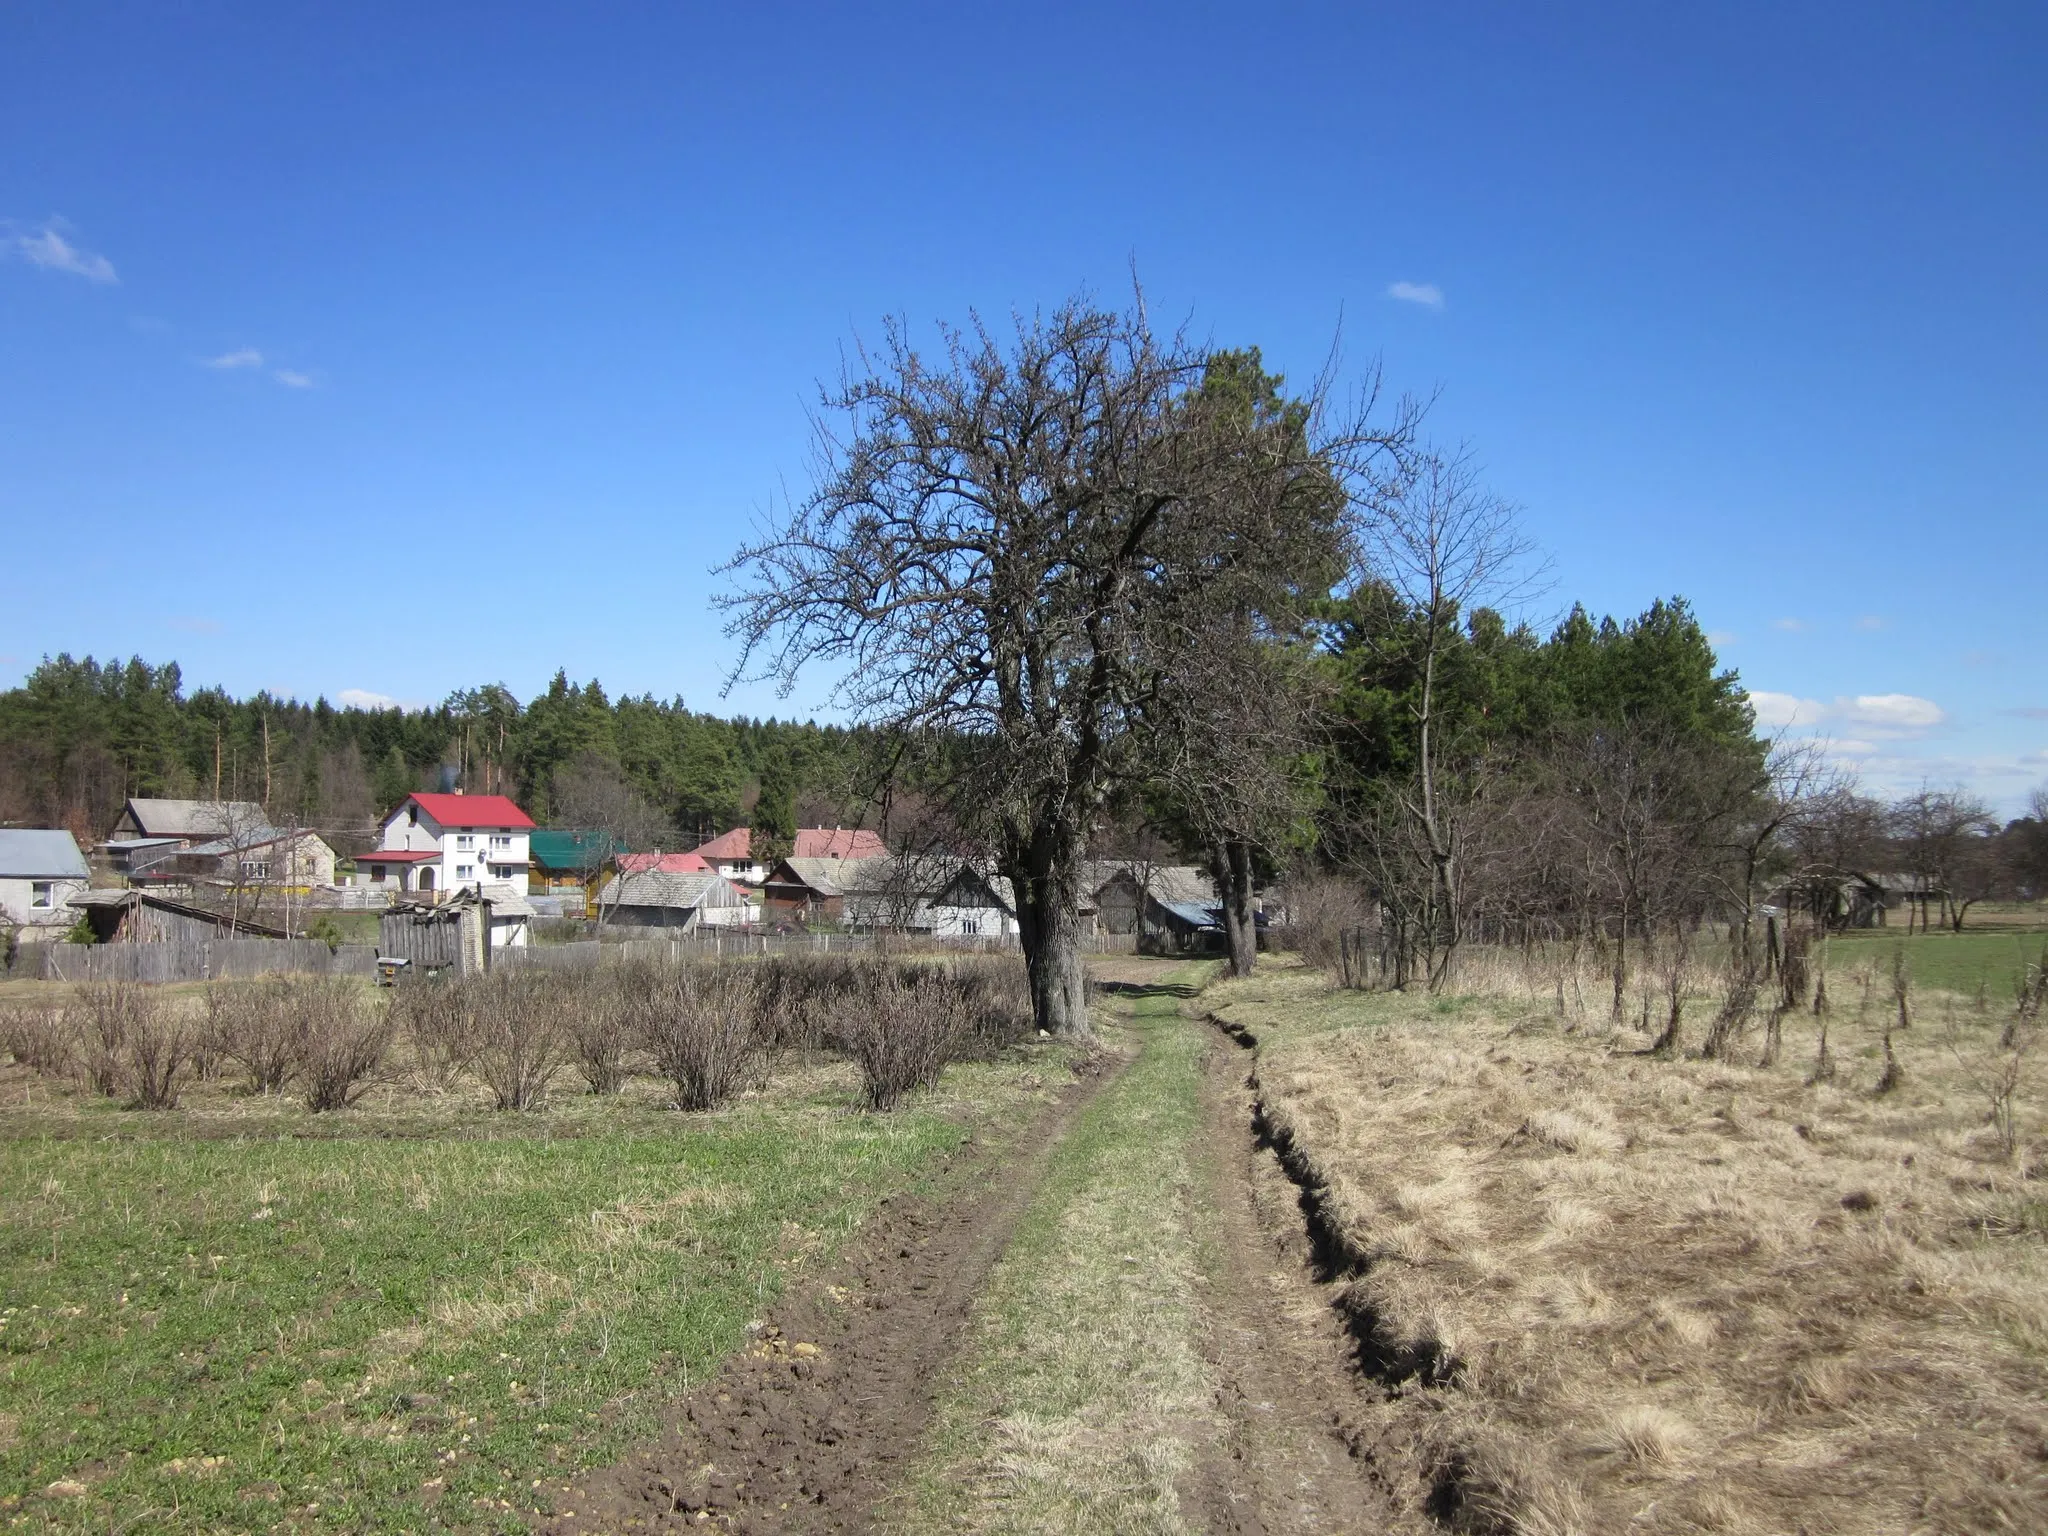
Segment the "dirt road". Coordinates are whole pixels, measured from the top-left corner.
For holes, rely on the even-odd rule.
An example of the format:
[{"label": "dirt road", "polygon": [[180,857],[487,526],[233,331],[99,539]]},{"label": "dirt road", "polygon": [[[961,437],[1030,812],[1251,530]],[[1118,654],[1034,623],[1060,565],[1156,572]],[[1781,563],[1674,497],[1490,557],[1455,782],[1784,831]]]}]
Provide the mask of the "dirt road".
[{"label": "dirt road", "polygon": [[[1142,1015],[1143,1029],[1107,1032],[1118,1046],[1004,1149],[973,1149],[942,1196],[889,1205],[834,1269],[778,1307],[748,1348],[679,1405],[671,1433],[620,1464],[588,1474],[559,1495],[548,1533],[681,1529],[794,1532],[1088,1529],[1233,1534],[1420,1530],[1411,1490],[1390,1484],[1371,1452],[1375,1387],[1357,1372],[1329,1282],[1316,1276],[1295,1189],[1253,1132],[1248,1053],[1192,1013],[1195,970],[1126,959],[1103,966],[1113,1016]],[[1116,1245],[1110,1264],[1133,1265],[1142,1242],[1128,1184],[1086,1176],[1098,1149],[1128,1164],[1101,1121],[1146,1113],[1174,1131],[1141,1144],[1169,1185],[1167,1232],[1153,1231],[1146,1281],[1171,1271],[1183,1305],[1144,1298],[1142,1285],[1089,1278],[1100,1232]],[[1085,1371],[1057,1357],[1077,1339],[1131,1352],[1096,1400],[1070,1401]],[[1191,1065],[1159,1071],[1089,1108],[1139,1047]],[[1174,1359],[1175,1400],[1122,1391],[1123,1381]],[[1083,1488],[1106,1455],[1136,1469]],[[1032,1243],[1006,1260],[1026,1209],[1032,1210]],[[1044,1397],[1052,1379],[1070,1394],[1062,1403]],[[1056,1311],[1054,1335],[1032,1331]]]}]

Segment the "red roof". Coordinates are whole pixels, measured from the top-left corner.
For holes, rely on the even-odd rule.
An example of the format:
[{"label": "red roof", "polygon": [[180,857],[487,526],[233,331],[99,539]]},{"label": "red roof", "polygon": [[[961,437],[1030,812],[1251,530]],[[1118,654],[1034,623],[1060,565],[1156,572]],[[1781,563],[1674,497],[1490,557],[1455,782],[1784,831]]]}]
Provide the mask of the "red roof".
[{"label": "red roof", "polygon": [[495,827],[513,829],[532,829],[536,823],[509,798],[502,795],[461,795],[449,793],[418,793],[409,797],[409,803],[415,803],[438,824],[445,828],[472,828]]},{"label": "red roof", "polygon": [[442,856],[439,852],[431,850],[410,851],[401,850],[397,851],[378,851],[357,855],[356,862],[386,863],[397,862],[412,862],[436,859]]},{"label": "red roof", "polygon": [[[867,858],[886,854],[887,847],[880,835],[872,830],[805,828],[796,832],[792,856],[800,858]],[[740,827],[731,830],[700,846],[695,852],[707,860],[745,861],[750,858],[750,828]]]},{"label": "red roof", "polygon": [[634,874],[648,872],[671,874],[710,872],[711,866],[695,852],[663,853],[628,853],[618,856],[617,862],[621,872]]}]

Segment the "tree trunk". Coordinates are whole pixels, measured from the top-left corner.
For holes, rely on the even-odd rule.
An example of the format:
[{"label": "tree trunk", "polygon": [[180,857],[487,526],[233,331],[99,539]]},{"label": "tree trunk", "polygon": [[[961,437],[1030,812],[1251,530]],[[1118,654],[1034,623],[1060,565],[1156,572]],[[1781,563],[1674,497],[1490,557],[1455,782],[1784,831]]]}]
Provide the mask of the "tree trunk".
[{"label": "tree trunk", "polygon": [[1037,1027],[1053,1035],[1086,1039],[1090,1034],[1079,912],[1082,840],[1078,834],[1058,829],[1043,829],[1034,835],[1006,871],[1013,883],[1021,942],[1027,966]]},{"label": "tree trunk", "polygon": [[1256,920],[1253,908],[1253,877],[1250,845],[1240,839],[1226,839],[1218,844],[1211,852],[1211,871],[1217,885],[1222,908],[1222,925],[1226,939],[1230,972],[1233,977],[1251,976],[1256,964]]}]

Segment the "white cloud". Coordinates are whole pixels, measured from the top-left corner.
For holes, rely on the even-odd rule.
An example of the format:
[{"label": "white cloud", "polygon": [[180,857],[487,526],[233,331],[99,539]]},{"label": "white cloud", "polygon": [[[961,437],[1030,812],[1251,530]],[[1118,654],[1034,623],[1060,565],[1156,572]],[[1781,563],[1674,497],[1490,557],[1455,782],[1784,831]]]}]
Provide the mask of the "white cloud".
[{"label": "white cloud", "polygon": [[261,367],[264,361],[262,353],[254,348],[244,347],[204,360],[204,366],[215,369],[226,370]]},{"label": "white cloud", "polygon": [[1752,690],[1747,694],[1759,726],[1776,729],[1815,725],[1827,717],[1827,709],[1819,701],[1771,691]]},{"label": "white cloud", "polygon": [[1895,694],[1865,695],[1835,701],[1837,709],[1843,719],[1871,730],[1897,734],[1919,734],[1945,723],[1946,713],[1934,702],[1918,696]]},{"label": "white cloud", "polygon": [[1855,619],[1854,626],[1858,631],[1871,632],[1879,631],[1889,627],[1889,621],[1881,616],[1867,615]]},{"label": "white cloud", "polygon": [[[1907,694],[1840,696],[1829,702],[1766,690],[1751,690],[1748,694],[1758,725],[1768,729],[1803,729],[1835,723],[1851,726],[1867,737],[1878,740],[1919,739],[1948,721],[1945,711],[1931,700]],[[1834,747],[1844,753],[1875,750],[1868,741],[1835,741]]]},{"label": "white cloud", "polygon": [[1809,628],[1807,621],[1793,617],[1786,617],[1772,621],[1772,627],[1781,631],[1790,632],[1802,632]]},{"label": "white cloud", "polygon": [[399,707],[398,701],[390,696],[368,690],[352,688],[341,690],[337,695],[337,701],[342,707],[370,710],[385,710]]},{"label": "white cloud", "polygon": [[1406,281],[1394,281],[1385,291],[1387,297],[1404,302],[1416,304],[1435,309],[1441,309],[1445,303],[1441,288],[1434,284],[1419,284]]},{"label": "white cloud", "polygon": [[0,249],[43,269],[76,275],[94,283],[111,285],[119,282],[112,264],[105,256],[82,249],[64,236],[61,221],[51,220],[37,228],[25,231],[11,225],[0,224]]},{"label": "white cloud", "polygon": [[299,389],[308,389],[314,387],[314,380],[309,374],[289,369],[278,369],[272,374],[276,381],[290,388]]},{"label": "white cloud", "polygon": [[1723,630],[1713,630],[1708,632],[1707,638],[1710,644],[1718,648],[1732,645],[1738,642],[1740,636],[1735,632]]}]

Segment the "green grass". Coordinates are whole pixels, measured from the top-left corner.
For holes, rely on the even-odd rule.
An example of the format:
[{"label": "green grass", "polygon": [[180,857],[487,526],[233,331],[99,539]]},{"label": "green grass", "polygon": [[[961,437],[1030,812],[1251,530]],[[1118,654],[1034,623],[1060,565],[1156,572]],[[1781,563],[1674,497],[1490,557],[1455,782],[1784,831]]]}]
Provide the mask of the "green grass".
[{"label": "green grass", "polygon": [[[1017,1532],[1178,1532],[1184,1529],[1175,1490],[1205,1430],[1213,1384],[1197,1343],[1197,1259],[1191,1226],[1191,1142],[1199,1128],[1203,1030],[1178,1015],[1178,996],[1139,996],[1122,1030],[1104,1031],[1113,1042],[1137,1045],[1137,1058],[1091,1104],[1053,1154],[1045,1175],[979,1305],[963,1365],[943,1393],[936,1423],[902,1501],[879,1522],[888,1530]],[[1173,973],[1175,983],[1196,982],[1212,968],[1198,964]]]},{"label": "green grass", "polygon": [[1901,931],[1859,930],[1831,938],[1828,966],[1836,977],[1868,965],[1887,975],[1895,953],[1903,949],[1916,987],[1974,995],[1981,983],[1996,1004],[2010,1001],[2014,986],[2029,964],[2041,962],[2048,933],[2011,929],[1973,931],[1967,927],[1963,933],[1936,932],[1907,936]]},{"label": "green grass", "polygon": [[253,1136],[222,1134],[228,1123],[99,1110],[55,1118],[1,1115],[0,1200],[0,1520],[27,1530],[522,1529],[527,1512],[548,1506],[547,1478],[614,1456],[657,1428],[657,1410],[736,1345],[793,1264],[829,1250],[883,1193],[917,1183],[972,1119],[1022,1116],[1036,1083],[1018,1065],[951,1068],[940,1097],[891,1117],[849,1113],[846,1086],[755,1100],[719,1116],[689,1117],[630,1103],[527,1116],[460,1115],[425,1136],[417,1117],[275,1115]]}]

